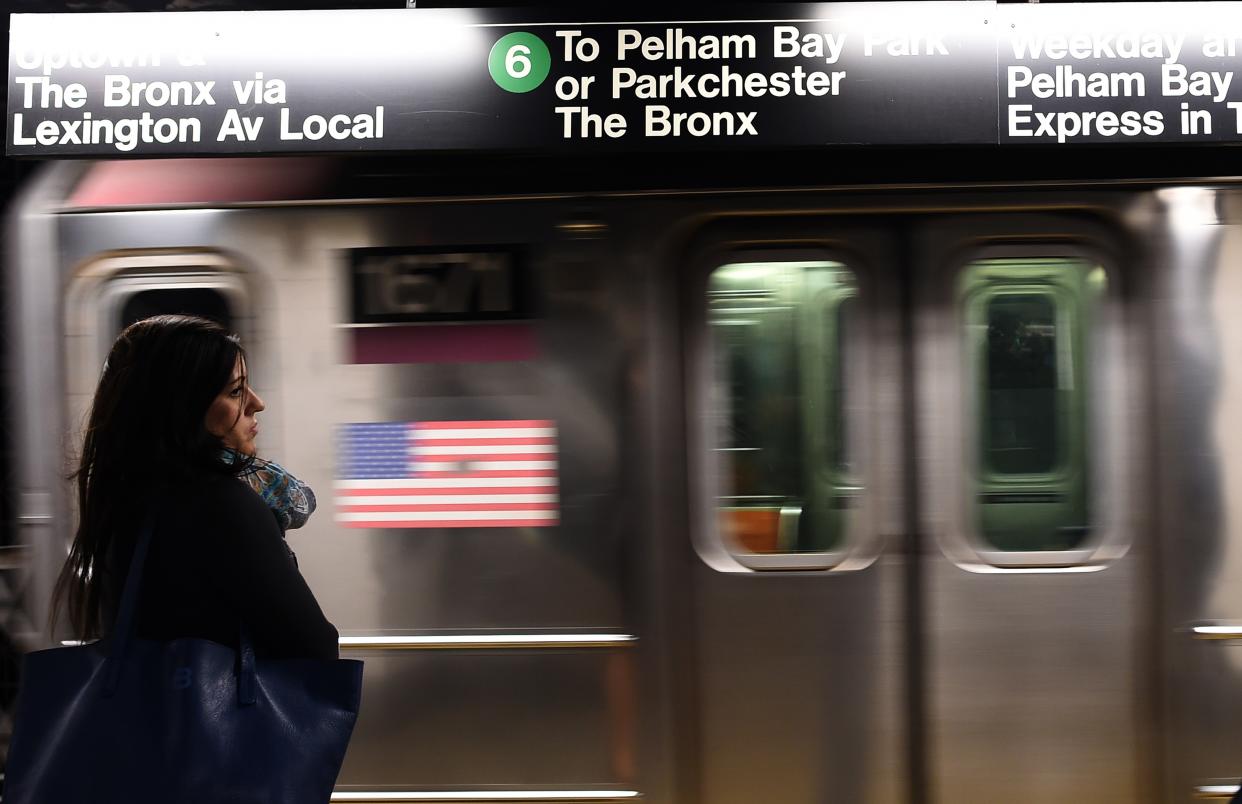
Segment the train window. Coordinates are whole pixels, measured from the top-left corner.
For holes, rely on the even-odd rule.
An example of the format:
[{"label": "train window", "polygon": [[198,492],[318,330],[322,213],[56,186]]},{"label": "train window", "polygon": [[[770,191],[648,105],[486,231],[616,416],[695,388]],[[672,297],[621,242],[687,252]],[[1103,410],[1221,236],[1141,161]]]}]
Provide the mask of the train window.
[{"label": "train window", "polygon": [[1091,533],[1091,371],[1093,313],[1104,288],[1104,270],[1081,259],[1033,258],[981,260],[968,265],[961,275],[959,291],[965,326],[969,397],[973,402],[973,497],[977,534],[992,550],[1025,552],[1064,551],[1080,548]]},{"label": "train window", "polygon": [[199,316],[215,321],[231,331],[234,327],[233,316],[226,298],[217,289],[200,287],[196,288],[175,288],[143,290],[130,295],[123,304],[120,315],[120,329],[124,328],[137,321],[151,316],[163,314],[179,314]]},{"label": "train window", "polygon": [[248,339],[249,319],[248,291],[240,275],[232,265],[214,255],[191,254],[187,255],[157,255],[123,258],[110,258],[97,265],[104,281],[82,286],[82,304],[94,310],[93,335],[96,356],[101,364],[117,334],[127,326],[146,317],[162,314],[184,314],[208,318]]},{"label": "train window", "polygon": [[853,352],[848,340],[855,333],[858,298],[851,292],[844,295],[835,306],[835,314],[826,324],[831,330],[826,334],[828,338],[835,338],[835,352],[837,359],[832,361],[833,375],[829,393],[830,403],[828,413],[832,420],[832,436],[829,446],[832,467],[842,477],[851,477],[854,467],[851,448],[851,433],[846,425],[848,397],[846,393],[846,378],[851,376],[850,356]]},{"label": "train window", "polygon": [[984,469],[999,475],[1025,475],[1052,472],[1057,458],[1058,407],[1056,301],[1050,294],[1025,292],[999,294],[989,300],[985,311],[986,343],[982,360],[984,395],[979,402],[982,415],[981,450]]},{"label": "train window", "polygon": [[722,481],[718,494],[719,521],[729,548],[736,553],[763,554],[827,552],[839,548],[843,540],[847,513],[857,496],[858,485],[853,476],[845,418],[847,395],[844,345],[855,320],[853,300],[857,292],[853,275],[844,265],[831,261],[734,262],[717,268],[708,279],[708,309],[715,359],[714,367],[715,451]]}]

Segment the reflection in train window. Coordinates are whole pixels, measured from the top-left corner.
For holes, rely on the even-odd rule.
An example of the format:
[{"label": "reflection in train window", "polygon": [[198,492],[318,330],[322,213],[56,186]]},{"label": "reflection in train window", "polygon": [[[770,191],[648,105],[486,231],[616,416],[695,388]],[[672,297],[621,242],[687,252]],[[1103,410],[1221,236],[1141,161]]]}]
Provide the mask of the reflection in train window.
[{"label": "reflection in train window", "polygon": [[847,394],[843,344],[855,323],[854,300],[857,292],[851,272],[842,264],[829,261],[738,262],[716,268],[708,282],[708,304],[715,359],[714,374],[715,448],[722,479],[719,500],[720,522],[730,548],[736,552],[767,554],[829,551],[841,546],[848,511],[860,490],[853,473],[846,422]]},{"label": "reflection in train window", "polygon": [[830,466],[842,476],[849,476],[853,470],[852,452],[850,445],[852,436],[846,424],[848,398],[846,392],[846,378],[851,375],[850,356],[853,352],[849,339],[855,331],[858,299],[851,292],[841,297],[835,308],[835,315],[825,323],[831,330],[825,335],[829,342],[835,342],[835,358],[832,362],[833,372],[828,396],[830,401],[827,413],[832,419],[832,436],[829,444]]},{"label": "reflection in train window", "polygon": [[973,500],[978,534],[989,547],[1004,551],[1060,551],[1080,548],[1091,532],[1091,445],[1090,410],[1093,316],[1106,282],[1102,269],[1080,259],[1033,258],[984,260],[970,264],[962,273],[959,288],[965,326],[969,389],[974,411]]},{"label": "reflection in train window", "polygon": [[1001,475],[1019,475],[1051,472],[1057,457],[1057,371],[1055,301],[1050,294],[1020,292],[999,294],[988,301],[986,311],[985,397],[981,401],[983,432],[982,436],[983,464],[986,469]]}]

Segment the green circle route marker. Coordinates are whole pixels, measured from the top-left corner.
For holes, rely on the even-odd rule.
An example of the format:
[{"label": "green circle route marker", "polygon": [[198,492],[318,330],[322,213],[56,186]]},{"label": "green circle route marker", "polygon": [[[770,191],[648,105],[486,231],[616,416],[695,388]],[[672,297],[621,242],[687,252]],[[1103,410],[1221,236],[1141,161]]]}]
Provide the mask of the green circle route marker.
[{"label": "green circle route marker", "polygon": [[508,92],[523,93],[533,90],[543,83],[550,71],[551,59],[548,47],[538,36],[525,32],[514,32],[501,37],[491,49],[488,60],[489,72],[497,85]]}]

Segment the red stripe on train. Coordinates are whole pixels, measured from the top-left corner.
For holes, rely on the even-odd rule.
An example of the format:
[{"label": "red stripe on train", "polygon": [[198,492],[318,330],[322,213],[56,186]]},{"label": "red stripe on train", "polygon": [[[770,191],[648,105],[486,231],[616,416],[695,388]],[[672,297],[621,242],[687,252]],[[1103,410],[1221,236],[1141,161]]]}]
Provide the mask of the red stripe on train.
[{"label": "red stripe on train", "polygon": [[553,437],[528,437],[524,438],[510,437],[497,437],[495,438],[421,438],[411,441],[411,445],[417,447],[473,446],[500,446],[555,445],[557,440]]},{"label": "red stripe on train", "polygon": [[374,488],[338,490],[337,498],[381,496],[420,496],[468,493],[504,495],[511,494],[555,493],[555,486],[526,486],[486,487],[462,485],[444,488],[408,488],[378,489]]},{"label": "red stripe on train", "polygon": [[431,520],[368,522],[364,521],[358,522],[338,523],[345,527],[352,528],[457,528],[472,527],[485,528],[508,527],[546,527],[558,525],[558,520],[554,519],[541,520],[531,519],[514,519],[510,520]]},{"label": "red stripe on train", "polygon": [[338,505],[342,512],[355,513],[390,512],[409,512],[488,511],[553,511],[557,509],[557,502],[537,503],[451,503],[419,504],[415,503],[371,505],[361,504],[344,504]]}]

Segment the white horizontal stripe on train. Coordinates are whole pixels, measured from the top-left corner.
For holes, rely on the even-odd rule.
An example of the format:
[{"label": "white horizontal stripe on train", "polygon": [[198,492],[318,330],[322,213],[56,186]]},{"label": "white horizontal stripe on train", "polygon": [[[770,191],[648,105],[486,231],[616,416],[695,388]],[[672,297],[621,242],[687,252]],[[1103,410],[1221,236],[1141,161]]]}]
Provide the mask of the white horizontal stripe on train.
[{"label": "white horizontal stripe on train", "polygon": [[557,477],[538,477],[520,476],[516,477],[431,478],[359,479],[336,480],[335,488],[341,491],[356,489],[444,488],[462,490],[470,488],[494,488],[539,486],[556,487]]},{"label": "white horizontal stripe on train", "polygon": [[1239,785],[1204,785],[1196,788],[1197,795],[1201,797],[1222,798],[1232,797],[1238,793]]},{"label": "white horizontal stripe on train", "polygon": [[[466,464],[465,471],[510,470],[524,470],[557,469],[557,464],[556,460],[544,461],[537,460],[525,461],[486,461],[471,460],[462,462]],[[449,466],[437,466],[435,462],[425,462],[418,465],[418,472],[423,473],[430,473],[436,471],[448,471],[461,473],[464,469],[456,468],[455,462],[443,462]]]},{"label": "white horizontal stripe on train", "polygon": [[413,455],[502,454],[513,454],[556,453],[557,449],[556,445],[480,445],[458,446],[413,446],[409,448],[408,454]]},{"label": "white horizontal stripe on train", "polygon": [[441,504],[522,503],[558,503],[558,494],[481,494],[462,494],[428,495],[338,496],[337,501],[340,506],[402,505],[407,504],[411,506]]},{"label": "white horizontal stripe on train", "polygon": [[508,438],[541,438],[556,437],[556,428],[488,428],[466,429],[425,429],[415,427],[411,434],[412,438],[416,440],[423,439],[429,440],[448,439],[485,439]]},{"label": "white horizontal stripe on train", "polygon": [[558,511],[548,510],[480,511],[476,510],[458,511],[424,511],[410,510],[390,512],[356,512],[344,511],[337,513],[336,521],[345,522],[419,521],[424,520],[449,521],[464,520],[507,520],[550,521],[558,519]]},{"label": "white horizontal stripe on train", "polygon": [[1235,638],[1242,638],[1242,626],[1234,625],[1205,625],[1201,626],[1196,626],[1191,629],[1194,634],[1198,636],[1213,636]]}]

